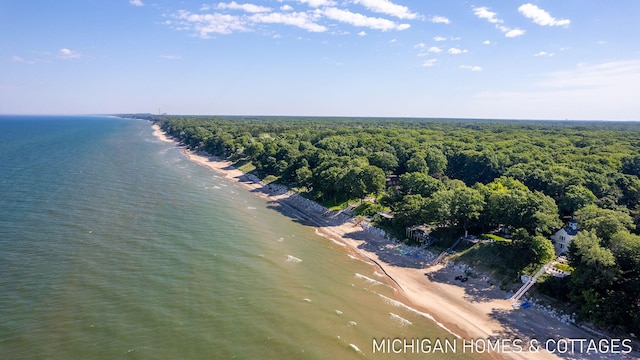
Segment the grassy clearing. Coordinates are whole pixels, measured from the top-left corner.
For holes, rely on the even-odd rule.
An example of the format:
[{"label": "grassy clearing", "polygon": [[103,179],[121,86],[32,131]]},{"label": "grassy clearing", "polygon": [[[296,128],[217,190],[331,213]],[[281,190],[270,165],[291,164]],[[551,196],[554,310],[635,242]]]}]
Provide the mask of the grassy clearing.
[{"label": "grassy clearing", "polygon": [[245,173],[248,173],[256,169],[256,168],[251,162],[247,161],[242,161],[244,162],[239,162],[233,165],[235,166],[235,167]]},{"label": "grassy clearing", "polygon": [[273,175],[267,175],[266,177],[262,179],[262,182],[266,184],[269,184],[278,180],[280,178]]},{"label": "grassy clearing", "polygon": [[352,199],[336,203],[333,199],[330,199],[326,201],[321,203],[324,206],[331,210],[338,211],[345,209],[350,205],[353,205],[358,203],[361,201],[358,199]]},{"label": "grassy clearing", "polygon": [[493,234],[488,233],[486,234],[482,234],[480,237],[483,239],[491,239],[497,241],[503,242],[507,242],[509,243],[513,241],[511,239],[507,239]]},{"label": "grassy clearing", "polygon": [[558,263],[557,263],[553,266],[556,268],[562,271],[564,271],[573,272],[575,269],[569,265],[568,264]]}]

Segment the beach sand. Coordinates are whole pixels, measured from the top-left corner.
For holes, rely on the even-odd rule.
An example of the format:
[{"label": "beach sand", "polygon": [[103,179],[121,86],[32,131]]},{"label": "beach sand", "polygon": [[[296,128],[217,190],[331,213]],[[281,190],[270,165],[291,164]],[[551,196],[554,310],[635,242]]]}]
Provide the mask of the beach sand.
[{"label": "beach sand", "polygon": [[[425,261],[393,251],[395,244],[379,234],[367,231],[360,226],[348,221],[346,216],[336,216],[323,211],[318,207],[305,206],[307,201],[279,186],[264,185],[254,177],[234,168],[230,162],[203,154],[198,154],[183,148],[186,155],[189,159],[213,170],[269,201],[270,206],[285,215],[297,219],[303,224],[314,227],[319,234],[336,242],[346,244],[348,251],[366,261],[374,263],[389,277],[389,285],[396,287],[402,302],[419,311],[429,315],[442,327],[466,340],[510,340],[519,339],[524,341],[522,353],[509,352],[500,354],[491,354],[491,358],[522,359],[606,359],[637,358],[631,355],[611,354],[556,354],[544,350],[544,342],[551,338],[556,339],[600,339],[573,325],[566,324],[536,309],[514,310],[510,301],[505,299],[506,293],[495,286],[490,285],[486,280],[470,278],[464,284],[454,279],[463,272],[440,265],[428,267]],[[154,133],[161,141],[174,142],[157,125],[153,125]],[[541,342],[541,350],[536,353],[529,352],[527,342],[532,339]]]}]

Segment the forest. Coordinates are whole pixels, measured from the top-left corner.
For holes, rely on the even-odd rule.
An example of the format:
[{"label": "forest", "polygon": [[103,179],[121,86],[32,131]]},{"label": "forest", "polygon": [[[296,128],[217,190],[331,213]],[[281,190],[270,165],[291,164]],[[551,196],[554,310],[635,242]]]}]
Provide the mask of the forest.
[{"label": "forest", "polygon": [[[152,121],[190,148],[228,159],[268,181],[275,181],[328,206],[351,202],[361,204],[355,209],[360,215],[372,217],[378,226],[403,234],[406,227],[418,224],[429,224],[444,237],[465,234],[508,234],[503,240],[476,251],[476,263],[497,269],[512,282],[522,273],[531,273],[556,256],[549,236],[573,218],[581,230],[570,244],[566,255],[573,273],[565,278],[549,278],[539,286],[540,291],[572,306],[581,319],[610,330],[640,333],[640,144],[640,122],[519,121],[458,119],[181,116],[127,115]],[[391,221],[376,215],[381,212],[393,213]]]}]

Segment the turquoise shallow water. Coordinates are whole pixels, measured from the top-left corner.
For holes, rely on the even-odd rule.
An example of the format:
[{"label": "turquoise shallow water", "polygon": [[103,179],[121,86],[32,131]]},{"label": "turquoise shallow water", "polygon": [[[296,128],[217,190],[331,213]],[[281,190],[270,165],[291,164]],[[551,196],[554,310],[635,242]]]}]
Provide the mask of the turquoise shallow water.
[{"label": "turquoise shallow water", "polygon": [[[0,359],[319,359],[406,358],[405,354],[373,354],[372,339],[403,338],[454,339],[451,335],[422,316],[389,300],[398,296],[372,266],[349,256],[344,248],[315,234],[313,230],[269,208],[267,202],[185,158],[178,148],[154,139],[149,122],[102,117],[4,117],[0,117]],[[429,358],[463,358],[462,353],[430,356]],[[423,353],[408,358],[426,358]]]}]

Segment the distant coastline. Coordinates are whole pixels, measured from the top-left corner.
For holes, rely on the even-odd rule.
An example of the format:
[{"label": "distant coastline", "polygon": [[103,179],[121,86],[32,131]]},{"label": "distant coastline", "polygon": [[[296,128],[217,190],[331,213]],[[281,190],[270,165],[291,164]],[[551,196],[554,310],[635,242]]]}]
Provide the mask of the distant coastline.
[{"label": "distant coastline", "polygon": [[[533,309],[525,311],[513,309],[510,301],[504,299],[505,292],[479,279],[471,279],[463,285],[453,279],[461,270],[440,265],[426,268],[421,260],[411,261],[407,255],[389,259],[389,250],[399,246],[378,232],[365,230],[349,221],[348,217],[331,212],[317,204],[292,193],[282,186],[265,185],[254,176],[235,169],[230,161],[191,151],[166,134],[157,124],[152,124],[153,135],[161,141],[181,146],[184,153],[189,159],[218,173],[260,196],[278,208],[283,215],[297,219],[309,226],[313,226],[318,234],[346,247],[350,254],[381,268],[388,277],[388,283],[396,289],[398,296],[415,311],[450,332],[453,336],[469,340],[480,339],[500,339],[545,340],[552,338],[588,339],[593,337],[577,327],[563,323]],[[532,357],[527,353],[507,353],[491,354],[491,358],[527,359]],[[542,351],[534,355],[536,359],[557,359],[561,357],[549,352]],[[601,356],[590,354],[590,358],[610,358],[606,355]],[[548,329],[554,329],[552,334]]]}]

